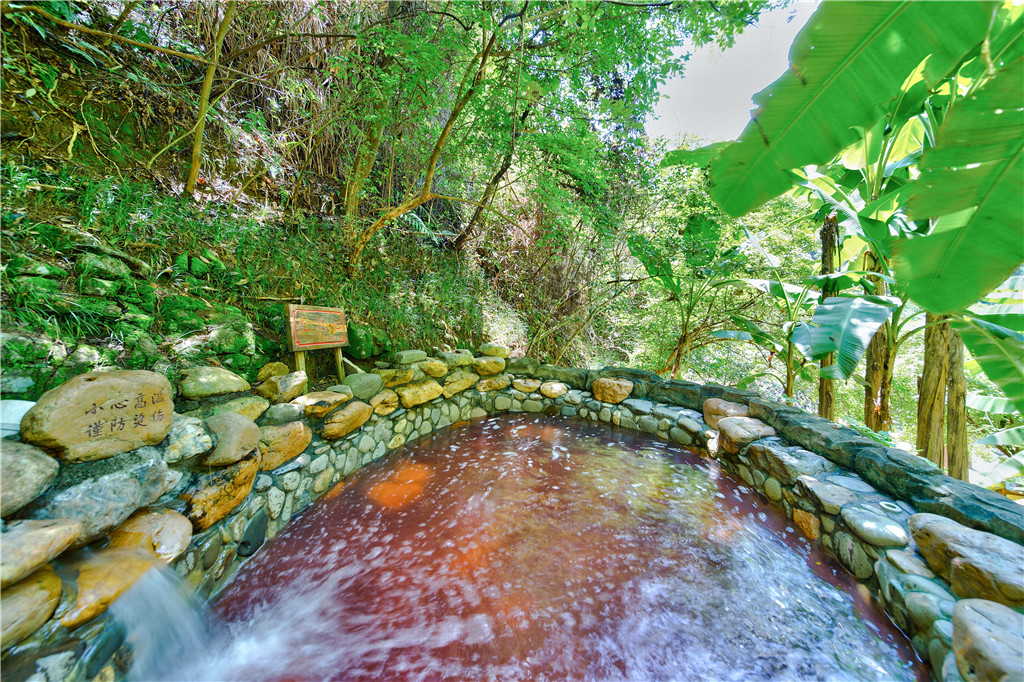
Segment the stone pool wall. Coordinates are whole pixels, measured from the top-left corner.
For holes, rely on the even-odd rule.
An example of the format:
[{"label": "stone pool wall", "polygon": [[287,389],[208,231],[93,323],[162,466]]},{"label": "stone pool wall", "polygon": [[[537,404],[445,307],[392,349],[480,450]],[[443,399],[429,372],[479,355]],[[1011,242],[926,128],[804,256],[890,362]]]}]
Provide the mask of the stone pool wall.
[{"label": "stone pool wall", "polygon": [[697,449],[783,509],[808,538],[818,541],[871,590],[941,680],[1024,679],[1024,508],[995,493],[947,477],[923,458],[881,446],[848,429],[744,390],[663,379],[647,371],[619,368],[592,370],[544,365],[529,358],[510,358],[504,347],[485,343],[477,353],[403,351],[374,372],[354,375],[328,390],[306,393],[306,376],[277,362],[264,367],[254,385],[220,366],[189,369],[175,388],[162,375],[138,370],[83,374],[44,395],[21,420],[20,440],[2,441],[3,669],[5,679],[80,680],[120,678],[128,661],[124,632],[106,609],[156,561],[170,565],[201,597],[209,597],[230,581],[240,565],[302,509],[343,484],[346,476],[407,442],[453,424],[502,412],[532,412],[609,423]]}]

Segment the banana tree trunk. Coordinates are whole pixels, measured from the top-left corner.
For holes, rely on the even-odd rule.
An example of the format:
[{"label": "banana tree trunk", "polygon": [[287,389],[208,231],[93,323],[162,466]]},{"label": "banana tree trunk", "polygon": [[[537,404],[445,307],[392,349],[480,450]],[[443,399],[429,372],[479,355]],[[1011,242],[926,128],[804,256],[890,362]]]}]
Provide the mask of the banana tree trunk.
[{"label": "banana tree trunk", "polygon": [[[825,222],[820,232],[822,250],[821,263],[821,275],[835,273],[835,260],[838,232],[837,214],[832,214],[826,218]],[[818,396],[818,415],[834,421],[834,382],[830,379],[819,376]],[[833,364],[833,354],[830,353],[820,361],[819,367],[822,369]],[[832,294],[833,287],[827,283],[822,286],[822,301]]]},{"label": "banana tree trunk", "polygon": [[[890,350],[890,326],[887,321],[879,329],[871,340],[865,354],[865,384],[864,423],[874,431],[890,431],[892,427],[890,404],[893,359]],[[869,252],[865,256],[865,269],[878,272],[882,271],[882,263]],[[876,293],[882,295],[886,293],[885,282],[879,278],[870,277],[876,288]]]},{"label": "banana tree trunk", "polygon": [[970,458],[967,444],[966,425],[966,377],[964,369],[964,350],[963,343],[958,334],[949,330],[949,366],[947,390],[946,423],[946,444],[950,476],[967,482],[970,466]]},{"label": "banana tree trunk", "polygon": [[949,325],[943,322],[944,316],[928,313],[925,321],[929,326],[925,330],[924,364],[923,371],[918,383],[919,387],[917,435],[917,446],[918,454],[927,458],[941,468],[945,467],[944,421],[946,409],[946,392],[948,377],[949,349],[948,335]]}]

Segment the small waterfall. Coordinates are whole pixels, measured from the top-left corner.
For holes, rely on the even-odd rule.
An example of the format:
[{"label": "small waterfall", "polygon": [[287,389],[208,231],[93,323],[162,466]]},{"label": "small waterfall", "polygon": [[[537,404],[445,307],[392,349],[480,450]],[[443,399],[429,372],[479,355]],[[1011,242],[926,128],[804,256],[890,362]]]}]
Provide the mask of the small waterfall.
[{"label": "small waterfall", "polygon": [[133,660],[128,679],[143,681],[173,679],[169,676],[184,662],[206,647],[209,629],[204,605],[192,595],[183,581],[170,569],[162,565],[151,568],[128,590],[111,605],[110,612],[126,628],[128,643],[133,653]]}]

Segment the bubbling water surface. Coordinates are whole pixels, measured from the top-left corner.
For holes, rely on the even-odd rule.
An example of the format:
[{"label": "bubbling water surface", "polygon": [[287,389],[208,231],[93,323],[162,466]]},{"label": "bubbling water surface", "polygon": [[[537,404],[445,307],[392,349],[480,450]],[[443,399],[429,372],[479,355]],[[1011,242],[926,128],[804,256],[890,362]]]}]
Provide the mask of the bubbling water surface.
[{"label": "bubbling water surface", "polygon": [[786,518],[706,461],[675,446],[605,426],[519,415],[458,426],[428,437],[353,475],[290,523],[249,562],[213,605],[218,622],[208,654],[166,673],[172,679],[319,680],[564,680],[915,680],[926,674],[897,630],[864,602],[851,578],[789,526]]}]

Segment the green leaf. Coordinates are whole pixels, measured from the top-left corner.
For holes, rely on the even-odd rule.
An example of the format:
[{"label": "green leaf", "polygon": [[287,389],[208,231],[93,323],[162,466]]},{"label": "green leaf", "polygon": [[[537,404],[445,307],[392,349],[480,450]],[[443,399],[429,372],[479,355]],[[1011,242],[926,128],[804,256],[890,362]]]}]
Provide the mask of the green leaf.
[{"label": "green leaf", "polygon": [[977,444],[988,445],[1013,446],[1024,446],[1024,426],[1018,426],[993,433],[977,441]]},{"label": "green leaf", "polygon": [[821,375],[832,379],[845,379],[851,376],[875,333],[890,317],[893,311],[899,304],[898,299],[874,296],[856,297],[829,297],[818,306],[810,323],[801,325],[794,329],[793,340],[804,356],[816,360],[823,358],[830,353],[834,353],[834,364],[822,368]]},{"label": "green leaf", "polygon": [[774,351],[779,354],[785,353],[786,349],[785,345],[754,322],[742,316],[732,315],[731,318],[735,325],[750,335],[753,342],[760,346]]},{"label": "green leaf", "polygon": [[717,330],[709,333],[709,336],[715,338],[719,338],[743,341],[752,341],[754,337],[749,333],[744,331],[728,330]]},{"label": "green leaf", "polygon": [[627,245],[632,255],[642,263],[650,276],[665,288],[672,292],[677,294],[681,293],[680,285],[673,273],[671,262],[660,248],[642,235],[633,235],[627,238]]},{"label": "green leaf", "polygon": [[965,316],[963,321],[955,320],[950,323],[956,329],[973,357],[978,363],[987,377],[1002,390],[1018,412],[1024,413],[1024,335],[1007,328],[993,324],[973,316]]},{"label": "green leaf", "polygon": [[[983,476],[980,482],[984,487],[992,487],[997,485],[1010,478],[1024,473],[1024,451],[1006,459],[1001,462]],[[1024,429],[1024,427],[1018,427],[1010,431]]]},{"label": "green leaf", "polygon": [[968,393],[966,397],[966,405],[971,408],[991,414],[1014,414],[1016,410],[1012,402],[1006,398],[997,396],[986,396],[972,393]]},{"label": "green leaf", "polygon": [[907,286],[908,295],[923,308],[935,313],[951,313],[965,308],[1006,279],[1024,260],[1024,237],[1020,226],[1024,199],[1024,93],[1024,58],[1019,58],[1002,69],[972,97],[956,105],[938,131],[936,147],[924,155],[921,167],[922,173],[909,204],[909,217],[916,220],[941,216],[930,235],[897,243],[894,247],[894,269]]},{"label": "green leaf", "polygon": [[661,167],[669,167],[678,165],[703,167],[711,163],[730,142],[718,142],[693,150],[680,149],[668,152],[660,164]]},{"label": "green leaf", "polygon": [[860,138],[854,127],[869,128],[884,116],[890,103],[899,96],[908,77],[926,59],[923,77],[930,88],[955,68],[966,54],[979,45],[985,36],[998,3],[978,2],[925,3],[908,1],[867,3],[823,2],[796,38],[790,52],[790,70],[753,99],[758,108],[738,141],[724,149],[712,166],[712,195],[724,211],[738,217],[790,188],[788,170],[830,161],[837,153]]}]

